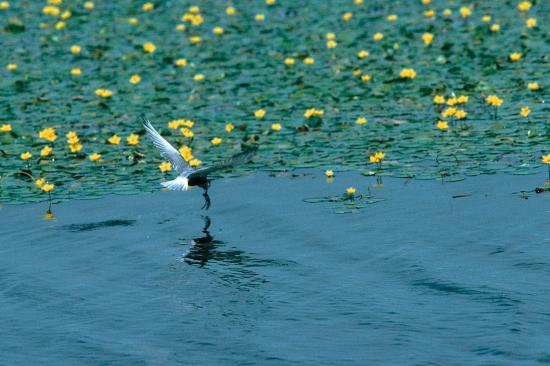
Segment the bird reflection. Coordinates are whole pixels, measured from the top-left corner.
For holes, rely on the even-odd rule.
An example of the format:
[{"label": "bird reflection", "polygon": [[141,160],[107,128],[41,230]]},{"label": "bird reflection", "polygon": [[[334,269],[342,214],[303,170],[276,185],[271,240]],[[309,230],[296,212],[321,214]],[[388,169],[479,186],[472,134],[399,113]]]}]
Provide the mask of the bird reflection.
[{"label": "bird reflection", "polygon": [[193,245],[188,252],[184,257],[184,261],[189,264],[197,264],[203,267],[208,261],[216,256],[215,249],[224,243],[223,241],[215,240],[210,233],[209,229],[211,225],[211,221],[209,216],[203,216],[204,222],[204,226],[202,232],[203,236],[196,238],[191,240]]}]

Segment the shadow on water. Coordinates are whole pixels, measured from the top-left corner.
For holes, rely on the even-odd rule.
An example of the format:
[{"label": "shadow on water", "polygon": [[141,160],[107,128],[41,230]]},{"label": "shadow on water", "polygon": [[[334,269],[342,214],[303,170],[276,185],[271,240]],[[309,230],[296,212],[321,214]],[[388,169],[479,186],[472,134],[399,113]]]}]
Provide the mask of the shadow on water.
[{"label": "shadow on water", "polygon": [[61,227],[64,230],[75,232],[82,232],[95,230],[103,228],[120,226],[123,227],[131,226],[135,224],[136,220],[112,219],[113,220],[108,220],[97,222],[91,223],[77,224],[65,225]]}]

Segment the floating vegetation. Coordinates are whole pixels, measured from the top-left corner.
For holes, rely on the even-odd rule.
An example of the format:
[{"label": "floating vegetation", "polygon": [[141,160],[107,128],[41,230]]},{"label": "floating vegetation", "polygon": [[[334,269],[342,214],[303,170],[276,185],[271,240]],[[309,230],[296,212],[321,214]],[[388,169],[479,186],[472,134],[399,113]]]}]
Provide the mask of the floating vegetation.
[{"label": "floating vegetation", "polygon": [[154,190],[171,169],[144,139],[138,116],[143,113],[161,127],[160,133],[177,146],[191,166],[200,166],[203,161],[216,162],[241,150],[244,145],[259,145],[261,159],[240,169],[240,173],[256,169],[277,170],[318,167],[375,171],[386,176],[452,180],[474,175],[499,173],[528,174],[539,172],[549,151],[548,108],[544,102],[549,59],[548,30],[543,18],[550,10],[547,2],[478,2],[466,6],[450,1],[415,1],[349,0],[328,5],[326,1],[255,1],[236,2],[232,7],[220,1],[206,0],[190,4],[166,2],[142,3],[127,0],[74,2],[53,0],[25,2],[3,1],[0,10],[1,69],[0,74],[0,199],[4,202],[24,202],[44,199],[44,193],[34,182],[42,178],[54,187],[47,195],[62,199]]},{"label": "floating vegetation", "polygon": [[338,214],[343,214],[354,213],[361,209],[366,208],[370,205],[383,201],[385,199],[374,197],[371,193],[369,188],[369,194],[357,194],[355,187],[349,187],[344,194],[332,196],[306,198],[303,201],[307,203],[337,203],[338,205],[330,207]]}]

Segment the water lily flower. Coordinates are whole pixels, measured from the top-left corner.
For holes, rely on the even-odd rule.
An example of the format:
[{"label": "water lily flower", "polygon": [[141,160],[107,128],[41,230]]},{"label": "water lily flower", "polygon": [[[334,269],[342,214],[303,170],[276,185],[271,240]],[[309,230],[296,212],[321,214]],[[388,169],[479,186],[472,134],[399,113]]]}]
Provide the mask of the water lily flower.
[{"label": "water lily flower", "polygon": [[445,121],[440,120],[440,121],[437,122],[435,126],[439,129],[441,130],[445,130],[448,129],[448,123]]},{"label": "water lily flower", "polygon": [[20,158],[25,161],[30,159],[32,157],[32,153],[28,152],[25,152],[20,154]]},{"label": "water lily flower", "polygon": [[367,119],[363,117],[358,117],[360,118],[357,118],[355,122],[359,125],[363,125],[363,124],[367,123]]},{"label": "water lily flower", "polygon": [[136,74],[134,74],[134,76],[133,74],[129,80],[130,83],[136,85],[134,84],[138,84],[141,80],[141,79],[140,75]]},{"label": "water lily flower", "polygon": [[121,138],[117,135],[116,134],[108,138],[108,142],[113,145],[118,145],[120,142]]},{"label": "water lily flower", "polygon": [[403,68],[400,73],[400,77],[403,79],[413,79],[416,77],[416,73],[414,69],[410,68]]},{"label": "water lily flower", "polygon": [[325,172],[325,176],[328,178],[330,178],[334,177],[334,173],[333,170],[326,170]]},{"label": "water lily flower", "polygon": [[215,137],[211,140],[211,142],[213,145],[217,145],[221,144],[223,140],[221,139],[223,138]]},{"label": "water lily flower", "polygon": [[314,64],[315,61],[313,57],[308,57],[304,58],[303,62],[308,65],[310,65]]},{"label": "water lily flower", "polygon": [[363,59],[369,56],[369,52],[365,50],[360,50],[362,51],[359,51],[357,55],[359,59]]},{"label": "water lily flower", "polygon": [[39,137],[48,141],[52,142],[56,140],[57,138],[57,136],[54,128],[49,127],[44,129],[39,132]]},{"label": "water lily flower", "polygon": [[234,125],[231,123],[227,123],[225,127],[225,131],[229,133],[234,129]]},{"label": "water lily flower", "polygon": [[266,113],[265,109],[261,108],[254,112],[254,116],[259,119],[261,119],[265,117]]},{"label": "water lily flower", "polygon": [[126,140],[128,145],[137,145],[139,142],[139,135],[135,134],[132,134],[128,136]]},{"label": "water lily flower", "polygon": [[41,149],[40,154],[41,157],[45,157],[49,156],[53,149],[53,148],[49,146],[45,146],[45,147]]},{"label": "water lily flower", "polygon": [[3,124],[1,125],[0,126],[0,132],[10,132],[12,131],[12,127],[11,124]]},{"label": "water lily flower", "polygon": [[53,184],[48,183],[44,184],[40,187],[44,192],[49,193],[54,190],[55,186],[54,184]]},{"label": "water lily flower", "polygon": [[155,52],[156,48],[156,46],[151,42],[147,42],[143,44],[143,50],[147,53],[151,53]]},{"label": "water lily flower", "polygon": [[163,173],[167,172],[172,170],[172,167],[170,162],[162,162],[159,166],[160,171]]},{"label": "water lily flower", "polygon": [[529,107],[527,106],[525,106],[521,108],[520,112],[520,116],[527,118],[530,113],[531,112]]},{"label": "water lily flower", "polygon": [[522,57],[522,54],[517,52],[513,52],[515,53],[511,53],[509,56],[510,61],[515,62],[519,61]]},{"label": "water lily flower", "polygon": [[282,129],[282,125],[279,123],[275,123],[271,125],[271,129],[274,131],[280,131]]},{"label": "water lily flower", "polygon": [[102,156],[100,155],[102,154],[96,153],[92,153],[94,154],[90,154],[89,157],[90,160],[96,162],[100,160]]}]

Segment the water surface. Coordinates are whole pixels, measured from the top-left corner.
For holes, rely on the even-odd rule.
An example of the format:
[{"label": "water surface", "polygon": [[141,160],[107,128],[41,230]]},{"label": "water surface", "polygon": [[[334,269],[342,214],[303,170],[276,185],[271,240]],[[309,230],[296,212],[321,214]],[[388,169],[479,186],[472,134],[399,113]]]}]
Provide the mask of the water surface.
[{"label": "water surface", "polygon": [[[530,190],[544,183],[545,175],[517,176],[499,175],[474,177],[455,183],[387,178],[381,184],[354,173],[339,173],[331,185],[322,177],[307,172],[273,177],[263,174],[215,181],[211,189],[212,209],[201,212],[202,200],[200,189],[184,193],[165,192],[64,202],[53,206],[54,220],[43,220],[48,203],[1,207],[0,290],[0,363],[81,364],[121,364],[356,365],[373,364],[518,365],[550,362],[550,310],[549,193],[529,194],[527,200],[514,192]],[[305,203],[304,198],[341,194],[349,185],[386,200],[360,209],[354,214],[336,214],[343,203]]]}]

